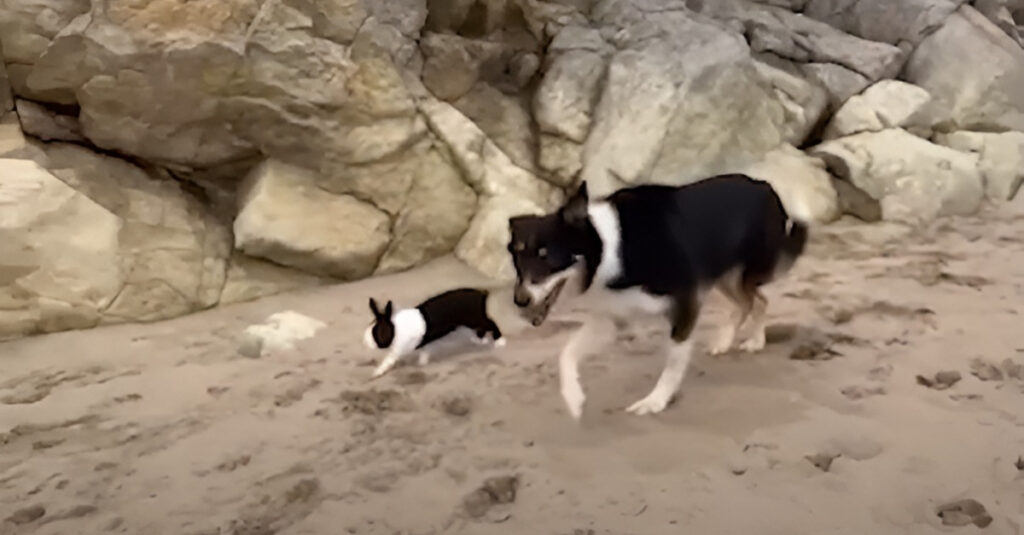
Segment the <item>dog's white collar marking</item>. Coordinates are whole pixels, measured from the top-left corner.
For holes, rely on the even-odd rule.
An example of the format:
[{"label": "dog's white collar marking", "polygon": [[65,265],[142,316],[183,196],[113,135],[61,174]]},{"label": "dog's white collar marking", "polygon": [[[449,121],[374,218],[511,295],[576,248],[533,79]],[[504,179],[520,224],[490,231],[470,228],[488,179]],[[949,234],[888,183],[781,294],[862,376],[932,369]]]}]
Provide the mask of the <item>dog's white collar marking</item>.
[{"label": "dog's white collar marking", "polygon": [[588,206],[588,214],[592,224],[602,243],[602,249],[600,261],[595,272],[595,282],[603,284],[621,275],[622,271],[621,246],[621,229],[619,217],[614,207],[607,201],[593,203]]}]

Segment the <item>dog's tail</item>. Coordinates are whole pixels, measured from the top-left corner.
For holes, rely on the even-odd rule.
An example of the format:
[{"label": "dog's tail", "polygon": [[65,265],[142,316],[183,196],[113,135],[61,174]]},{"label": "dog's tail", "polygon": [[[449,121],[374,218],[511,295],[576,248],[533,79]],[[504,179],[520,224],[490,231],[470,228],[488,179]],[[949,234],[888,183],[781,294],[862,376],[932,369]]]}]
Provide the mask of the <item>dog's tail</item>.
[{"label": "dog's tail", "polygon": [[791,200],[790,207],[784,207],[783,211],[786,215],[785,232],[780,249],[780,256],[776,270],[776,274],[782,274],[789,271],[795,263],[804,253],[809,237],[809,226],[810,212],[799,197]]}]

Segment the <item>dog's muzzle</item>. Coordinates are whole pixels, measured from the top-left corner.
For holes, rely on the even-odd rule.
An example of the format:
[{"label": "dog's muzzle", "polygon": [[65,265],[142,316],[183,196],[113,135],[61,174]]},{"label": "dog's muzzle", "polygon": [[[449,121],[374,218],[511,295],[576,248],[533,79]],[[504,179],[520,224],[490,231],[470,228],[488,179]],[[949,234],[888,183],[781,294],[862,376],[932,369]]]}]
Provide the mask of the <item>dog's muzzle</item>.
[{"label": "dog's muzzle", "polygon": [[521,310],[521,315],[526,319],[535,327],[542,325],[565,285],[566,279],[563,278],[557,282],[551,290],[541,300],[536,300],[534,295],[519,281],[517,281],[513,297],[513,301]]},{"label": "dog's muzzle", "polygon": [[523,285],[521,281],[517,281],[514,289],[513,300],[515,305],[521,308],[524,308],[530,305],[532,301],[532,297],[528,291]]}]

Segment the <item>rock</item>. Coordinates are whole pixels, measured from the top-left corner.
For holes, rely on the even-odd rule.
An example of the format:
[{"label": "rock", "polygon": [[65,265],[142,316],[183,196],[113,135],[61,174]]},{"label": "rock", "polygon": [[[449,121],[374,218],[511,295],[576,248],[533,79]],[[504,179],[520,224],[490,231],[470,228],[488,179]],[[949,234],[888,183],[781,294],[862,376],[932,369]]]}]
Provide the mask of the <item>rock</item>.
[{"label": "rock", "polygon": [[806,16],[826,23],[837,29],[871,41],[876,41],[896,45],[905,42],[911,45],[917,45],[967,0],[901,0],[896,9],[891,0],[808,0],[802,13]]},{"label": "rock", "polygon": [[1024,45],[1024,41],[1018,30],[1016,22],[1006,0],[976,0],[973,4],[975,8],[991,22],[1001,30],[1008,36],[1020,45]]},{"label": "rock", "polygon": [[455,255],[484,274],[499,279],[509,279],[515,275],[506,249],[508,240],[508,217],[529,213],[543,213],[557,206],[563,195],[561,191],[516,165],[471,121],[451,105],[432,99],[425,99],[420,103],[421,109],[434,133],[447,144],[463,177],[476,192],[479,198],[476,211],[467,230],[455,248]]},{"label": "rock", "polygon": [[230,259],[225,281],[218,304],[224,305],[248,301],[271,295],[329,283],[330,279],[316,276],[266,261],[236,253]]},{"label": "rock", "polygon": [[600,54],[586,50],[570,50],[555,57],[548,67],[534,97],[534,108],[537,122],[542,132],[563,137],[580,144],[584,142],[590,129],[593,109],[598,93],[600,81],[605,69],[605,60]]},{"label": "rock", "polygon": [[466,184],[452,162],[437,148],[416,159],[419,164],[405,202],[393,226],[393,240],[383,256],[377,269],[378,273],[388,273],[410,268],[453,251],[459,240],[465,233],[477,207],[477,198],[472,188]]},{"label": "rock", "polygon": [[2,41],[0,41],[0,117],[14,108],[14,98],[11,90],[10,83],[4,61],[2,61],[3,55]]},{"label": "rock", "polygon": [[893,80],[883,80],[867,88],[862,94],[851,97],[834,115],[823,133],[824,140],[866,132],[876,132],[889,128],[904,128],[915,132],[926,138],[931,136],[931,127],[939,122],[938,113],[932,105],[932,96],[922,88],[904,82]]},{"label": "rock", "polygon": [[905,59],[905,53],[899,48],[890,44],[862,39],[835,29],[829,25],[778,7],[753,5],[749,3],[730,0],[718,0],[714,2],[706,2],[704,11],[718,18],[741,22],[753,53],[770,52],[780,57],[800,63],[816,63],[838,65],[862,76],[871,82],[897,76]]},{"label": "rock", "polygon": [[103,322],[108,323],[126,321],[154,321],[170,318],[211,307],[218,303],[224,282],[232,240],[226,226],[212,216],[199,200],[183,190],[178,183],[167,178],[160,179],[123,160],[94,153],[78,145],[52,142],[46,145],[48,167],[70,186],[78,190],[122,220],[117,259],[126,273],[124,284],[113,303],[103,311]]},{"label": "rock", "polygon": [[428,33],[421,40],[421,48],[425,57],[422,79],[425,86],[436,98],[448,102],[458,99],[469,91],[479,79],[479,60],[472,55],[465,39],[459,36],[450,34]]},{"label": "rock", "polygon": [[239,351],[251,358],[256,358],[268,350],[273,351],[287,351],[293,349],[296,342],[312,338],[320,330],[327,325],[316,319],[291,311],[285,311],[270,315],[263,323],[249,326],[245,330],[242,335]]},{"label": "rock", "polygon": [[18,99],[16,103],[16,107],[22,130],[26,133],[44,141],[59,141],[82,142],[86,139],[81,135],[81,129],[77,117],[52,112],[43,106],[30,101]]},{"label": "rock", "polygon": [[[551,61],[534,97],[533,109],[541,133],[539,153],[539,164],[542,169],[553,174],[555,183],[564,186],[572,185],[576,175],[582,167],[582,150],[591,126],[593,110],[596,103],[606,62],[600,53],[583,49],[572,49],[557,55]],[[574,27],[566,27],[558,36],[576,31]]]},{"label": "rock", "polygon": [[822,160],[807,156],[790,145],[786,145],[766,154],[763,160],[746,168],[742,171],[752,177],[769,182],[779,195],[788,213],[811,223],[828,223],[838,218],[840,214],[838,198],[825,164]]},{"label": "rock", "polygon": [[844,67],[828,63],[809,63],[800,67],[809,81],[816,82],[828,91],[830,108],[836,110],[851,97],[859,93],[870,85],[870,81],[864,76]]},{"label": "rock", "polygon": [[626,184],[642,182],[687,183],[716,173],[725,167],[738,167],[755,162],[782,143],[801,144],[824,110],[827,97],[823,89],[792,75],[752,59],[745,41],[738,35],[685,9],[680,2],[666,2],[680,9],[652,8],[643,3],[608,2],[597,5],[590,16],[606,28],[617,50],[611,58],[583,153],[582,177],[598,196]]},{"label": "rock", "polygon": [[1024,133],[1019,132],[992,133],[959,131],[947,134],[938,134],[935,142],[958,150],[977,154],[979,158],[979,168],[984,178],[986,195],[991,201],[1012,201],[1024,180]]},{"label": "rock", "polygon": [[824,111],[827,101],[825,91],[781,70],[757,62],[743,66],[731,66],[716,75],[695,82],[688,96],[671,117],[665,136],[661,141],[661,150],[653,164],[649,180],[653,182],[679,184],[730,171],[762,159],[769,152],[784,144],[801,144]]},{"label": "rock", "polygon": [[882,210],[880,202],[873,198],[864,191],[848,181],[831,177],[831,183],[837,194],[839,209],[842,214],[851,215],[865,222],[876,222],[882,219]]},{"label": "rock", "polygon": [[977,157],[934,144],[899,129],[887,129],[880,132],[863,133],[826,142],[809,150],[810,155],[821,157],[835,175],[850,182],[881,202],[883,219],[910,222],[928,222],[938,216],[973,214],[979,209],[984,189],[981,175],[977,168]]},{"label": "rock", "polygon": [[[102,9],[97,9],[67,25],[32,65],[26,83],[37,91],[73,91],[80,105],[83,132],[95,145],[147,159],[195,167],[212,167],[261,154],[316,169],[327,156],[351,163],[375,161],[398,153],[423,138],[426,132],[404,80],[389,53],[413,42],[396,27],[371,19],[359,3],[348,9],[319,2],[275,2],[266,4],[253,0],[234,0],[222,4],[161,2],[141,4],[119,0]],[[405,25],[403,16],[394,20]]]},{"label": "rock", "polygon": [[963,6],[946,20],[940,28],[923,40],[911,56],[902,75],[904,79],[929,91],[943,108],[948,110],[957,129],[989,131],[1024,130],[1024,50],[970,6]]},{"label": "rock", "polygon": [[316,187],[313,173],[275,160],[268,160],[251,173],[239,195],[239,213],[234,222],[235,246],[240,252],[313,273],[348,280],[366,277],[372,273],[391,240],[390,230],[391,222],[387,215],[374,207],[347,195],[334,195]]},{"label": "rock", "polygon": [[[118,254],[121,219],[30,160],[1,159],[0,165],[0,225],[0,338],[94,326],[99,322],[101,312],[109,307],[124,286],[126,275]],[[78,237],[69,241],[71,235]]]},{"label": "rock", "polygon": [[536,153],[537,142],[533,131],[535,127],[530,112],[530,100],[526,95],[516,94],[507,94],[488,84],[478,83],[472,90],[451,104],[474,123],[498,149],[505,153],[514,164],[526,170],[534,171],[537,158]]}]

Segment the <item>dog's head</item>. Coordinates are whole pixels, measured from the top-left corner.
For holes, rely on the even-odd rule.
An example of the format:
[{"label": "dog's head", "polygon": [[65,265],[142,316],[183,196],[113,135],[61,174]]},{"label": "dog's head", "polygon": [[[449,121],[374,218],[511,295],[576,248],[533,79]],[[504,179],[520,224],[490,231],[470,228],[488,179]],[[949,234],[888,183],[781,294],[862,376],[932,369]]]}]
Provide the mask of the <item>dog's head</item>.
[{"label": "dog's head", "polygon": [[541,324],[564,286],[581,262],[588,234],[593,231],[588,215],[588,194],[585,181],[572,196],[555,212],[541,216],[533,215],[512,217],[509,221],[511,239],[508,246],[516,272],[514,302],[536,327]]},{"label": "dog's head", "polygon": [[369,306],[374,316],[374,321],[366,330],[364,334],[364,343],[368,349],[384,349],[390,347],[395,337],[395,326],[392,320],[393,310],[393,303],[389,300],[381,311],[374,299],[370,297],[369,302]]}]

